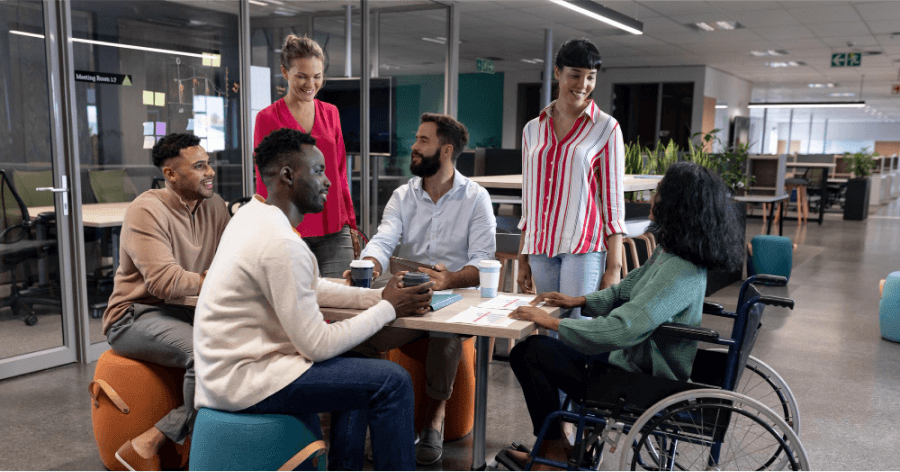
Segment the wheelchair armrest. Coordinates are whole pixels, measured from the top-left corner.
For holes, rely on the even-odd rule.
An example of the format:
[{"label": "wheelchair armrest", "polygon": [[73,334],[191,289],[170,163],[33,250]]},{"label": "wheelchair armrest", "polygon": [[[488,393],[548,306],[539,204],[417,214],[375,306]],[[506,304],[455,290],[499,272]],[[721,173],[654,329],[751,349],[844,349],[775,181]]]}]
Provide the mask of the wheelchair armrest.
[{"label": "wheelchair armrest", "polygon": [[724,307],[722,305],[712,302],[704,301],[703,306],[703,313],[708,314],[717,315],[724,311]]},{"label": "wheelchair armrest", "polygon": [[[786,277],[781,276],[760,274],[759,275],[751,276],[756,278],[750,282],[753,283],[761,283],[773,286],[783,286],[787,284],[788,280]],[[750,278],[747,279],[750,280]]]},{"label": "wheelchair armrest", "polygon": [[718,342],[720,338],[719,334],[715,331],[711,329],[676,323],[664,323],[657,328],[652,335],[658,335],[696,340],[706,342]]},{"label": "wheelchair armrest", "polygon": [[794,309],[794,300],[792,299],[780,297],[764,295],[759,297],[759,302],[768,305],[778,306],[782,307],[786,307],[790,309]]}]

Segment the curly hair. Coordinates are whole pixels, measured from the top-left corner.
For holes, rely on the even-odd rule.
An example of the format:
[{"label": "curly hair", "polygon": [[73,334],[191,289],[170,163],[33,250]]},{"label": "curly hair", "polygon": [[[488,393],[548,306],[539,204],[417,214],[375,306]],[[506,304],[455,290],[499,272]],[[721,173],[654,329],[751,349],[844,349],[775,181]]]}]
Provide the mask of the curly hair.
[{"label": "curly hair", "polygon": [[302,153],[302,145],[306,144],[315,146],[317,140],[309,134],[288,128],[281,128],[271,133],[263,139],[255,150],[254,160],[260,174],[265,181],[269,178],[291,158]]},{"label": "curly hair", "polygon": [[658,187],[652,211],[653,221],[648,229],[655,237],[664,250],[704,268],[734,270],[742,263],[744,238],[740,231],[739,219],[732,201],[730,190],[721,178],[702,166],[691,162],[677,162],[668,169]]},{"label": "curly hair", "polygon": [[172,133],[160,139],[153,147],[151,153],[152,163],[160,170],[168,159],[179,156],[182,149],[200,145],[200,138],[192,134],[176,133]]},{"label": "curly hair", "polygon": [[317,42],[305,36],[301,37],[291,34],[285,38],[282,48],[280,61],[283,68],[289,70],[291,67],[291,62],[296,59],[303,59],[313,57],[320,59],[324,62],[324,52]]},{"label": "curly hair", "polygon": [[555,57],[554,65],[560,70],[567,66],[568,67],[599,70],[602,63],[600,53],[597,47],[592,42],[585,38],[579,39],[570,39],[561,45]]},{"label": "curly hair", "polygon": [[434,123],[437,127],[436,133],[440,140],[440,145],[451,144],[453,147],[452,159],[454,163],[464,149],[468,142],[469,136],[467,129],[464,125],[452,117],[448,115],[433,113],[424,113],[421,117],[421,123],[429,122]]}]

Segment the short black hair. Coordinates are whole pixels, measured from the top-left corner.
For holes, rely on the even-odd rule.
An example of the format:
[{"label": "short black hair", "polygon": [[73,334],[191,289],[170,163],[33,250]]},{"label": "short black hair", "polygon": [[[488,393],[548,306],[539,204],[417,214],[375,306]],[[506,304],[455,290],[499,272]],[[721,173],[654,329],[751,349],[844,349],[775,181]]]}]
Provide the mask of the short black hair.
[{"label": "short black hair", "polygon": [[302,154],[302,144],[315,145],[317,140],[309,134],[288,128],[282,128],[272,132],[262,140],[256,149],[254,158],[259,173],[265,179],[284,165],[286,160],[298,154]]},{"label": "short black hair", "polygon": [[439,137],[441,146],[451,144],[453,148],[452,160],[455,162],[467,144],[469,139],[469,135],[466,127],[460,122],[448,115],[432,113],[424,113],[421,117],[421,123],[429,122],[434,123],[437,127],[436,133]]},{"label": "short black hair", "polygon": [[179,156],[182,149],[200,145],[200,138],[192,134],[180,133],[172,133],[160,139],[153,147],[151,152],[152,162],[157,168],[161,169],[167,160]]},{"label": "short black hair", "polygon": [[585,38],[571,39],[561,45],[555,57],[555,66],[560,70],[566,67],[580,68],[594,70],[599,70],[602,63],[600,53],[597,47],[592,42]]},{"label": "short black hair", "polygon": [[706,168],[691,162],[678,162],[669,167],[658,187],[652,212],[654,219],[648,229],[656,238],[665,251],[687,260],[702,268],[734,270],[740,267],[743,257],[744,237],[740,229],[739,220],[730,190],[722,179]]}]

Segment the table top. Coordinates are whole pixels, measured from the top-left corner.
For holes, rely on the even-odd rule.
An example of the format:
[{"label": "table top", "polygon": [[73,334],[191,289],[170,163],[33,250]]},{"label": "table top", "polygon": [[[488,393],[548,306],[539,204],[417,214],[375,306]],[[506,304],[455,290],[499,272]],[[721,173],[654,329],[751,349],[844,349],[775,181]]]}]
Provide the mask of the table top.
[{"label": "table top", "polygon": [[[475,306],[489,299],[481,297],[480,290],[462,289],[452,291],[463,296],[463,300],[436,311],[430,312],[423,316],[407,317],[395,320],[388,326],[404,328],[467,335],[495,337],[513,339],[521,339],[531,334],[536,328],[535,323],[523,321],[516,321],[507,327],[486,326],[458,323],[450,323],[446,321],[470,307]],[[354,317],[364,310],[320,307],[325,319],[329,321],[338,321]],[[552,316],[559,317],[566,310],[555,307],[546,306],[541,308]],[[192,296],[180,301],[167,301],[195,307],[198,297]]]},{"label": "table top", "polygon": [[[82,218],[84,226],[89,227],[101,228],[122,226],[125,214],[130,202],[122,202],[120,203],[104,203],[86,204],[82,205]],[[36,216],[41,213],[55,211],[55,207],[51,206],[44,206],[40,207],[28,207],[29,214]]]},{"label": "table top", "polygon": [[735,196],[734,200],[743,202],[754,203],[771,203],[783,200],[789,198],[789,194],[783,194],[781,195],[761,195],[739,196]]},{"label": "table top", "polygon": [[[522,174],[514,174],[512,175],[478,176],[468,178],[486,188],[515,189],[522,189]],[[637,176],[629,174],[625,175],[624,186],[624,191],[629,192],[651,190],[655,190],[662,176],[651,176],[647,175]]]},{"label": "table top", "polygon": [[836,164],[832,163],[815,163],[793,162],[786,163],[786,167],[801,168],[831,168],[831,169],[835,168]]}]

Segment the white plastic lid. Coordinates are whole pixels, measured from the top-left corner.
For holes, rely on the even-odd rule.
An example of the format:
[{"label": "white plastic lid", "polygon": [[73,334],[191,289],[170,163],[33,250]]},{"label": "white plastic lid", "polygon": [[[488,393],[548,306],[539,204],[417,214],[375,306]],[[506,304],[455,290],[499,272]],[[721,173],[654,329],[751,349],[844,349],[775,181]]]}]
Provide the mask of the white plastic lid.
[{"label": "white plastic lid", "polygon": [[351,269],[352,268],[374,268],[374,264],[372,261],[368,260],[353,260],[350,264]]},{"label": "white plastic lid", "polygon": [[499,268],[502,266],[501,265],[500,261],[494,260],[483,260],[478,263],[479,267],[484,268]]}]

